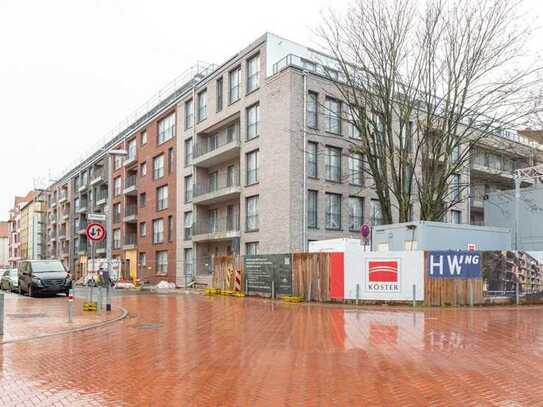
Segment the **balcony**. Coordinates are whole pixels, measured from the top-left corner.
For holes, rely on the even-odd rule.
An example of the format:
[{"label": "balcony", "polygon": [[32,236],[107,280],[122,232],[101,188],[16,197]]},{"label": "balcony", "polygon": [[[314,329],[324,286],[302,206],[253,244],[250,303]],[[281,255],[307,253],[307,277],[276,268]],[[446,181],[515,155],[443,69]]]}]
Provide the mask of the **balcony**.
[{"label": "balcony", "polygon": [[88,203],[85,199],[85,201],[81,201],[79,205],[77,206],[76,207],[76,213],[82,213],[87,212],[87,209]]},{"label": "balcony", "polygon": [[129,154],[126,158],[122,166],[129,167],[136,163],[137,162],[137,158],[136,154]]},{"label": "balcony", "polygon": [[62,215],[62,219],[65,220],[69,218],[70,217],[70,213],[69,209],[65,209],[64,211],[63,209]]},{"label": "balcony", "polygon": [[130,233],[125,236],[123,247],[124,250],[131,250],[136,248],[137,242],[137,237],[136,233]]},{"label": "balcony", "polygon": [[101,206],[106,204],[108,195],[107,190],[103,189],[100,189],[96,194],[96,198],[95,205],[97,206]]},{"label": "balcony", "polygon": [[61,239],[65,239],[67,234],[66,232],[66,228],[61,228],[58,233],[58,238]]},{"label": "balcony", "polygon": [[123,220],[124,222],[131,223],[136,223],[137,221],[137,209],[138,209],[136,204],[128,204],[125,209],[125,214]]},{"label": "balcony", "polygon": [[86,234],[87,220],[80,220],[79,223],[74,225],[76,230],[78,234]]},{"label": "balcony", "polygon": [[222,162],[230,160],[239,157],[240,151],[240,141],[239,134],[236,134],[229,137],[225,136],[216,143],[212,144],[207,141],[203,142],[198,142],[194,147],[192,164],[197,166],[207,168],[214,166]]},{"label": "balcony", "polygon": [[137,176],[134,174],[130,174],[132,175],[128,175],[125,181],[125,187],[123,193],[126,195],[136,195],[137,193]]},{"label": "balcony", "polygon": [[56,207],[57,205],[57,204],[56,200],[52,200],[50,203],[50,205],[49,205],[51,209]]},{"label": "balcony", "polygon": [[209,183],[198,183],[194,185],[193,192],[193,196],[192,200],[193,204],[207,205],[216,204],[238,198],[241,192],[239,177],[236,176],[230,179],[225,178],[215,184]]},{"label": "balcony", "polygon": [[104,174],[103,170],[97,170],[95,171],[94,171],[91,178],[90,183],[91,186],[96,185],[104,181]]},{"label": "balcony", "polygon": [[233,218],[227,218],[211,220],[204,222],[198,222],[194,225],[192,238],[193,242],[214,241],[229,240],[236,237],[240,237],[240,224],[238,216]]},{"label": "balcony", "polygon": [[85,242],[80,242],[79,244],[75,245],[75,252],[79,255],[83,255],[87,254],[87,243]]},{"label": "balcony", "polygon": [[96,243],[95,248],[96,255],[97,254],[102,254],[106,252],[106,239],[104,239]]},{"label": "balcony", "polygon": [[88,186],[88,183],[86,179],[79,183],[78,188],[77,187],[78,192],[82,192],[86,190]]},{"label": "balcony", "polygon": [[58,205],[59,204],[63,203],[67,201],[67,195],[68,197],[67,190],[64,189],[59,195],[58,201]]}]

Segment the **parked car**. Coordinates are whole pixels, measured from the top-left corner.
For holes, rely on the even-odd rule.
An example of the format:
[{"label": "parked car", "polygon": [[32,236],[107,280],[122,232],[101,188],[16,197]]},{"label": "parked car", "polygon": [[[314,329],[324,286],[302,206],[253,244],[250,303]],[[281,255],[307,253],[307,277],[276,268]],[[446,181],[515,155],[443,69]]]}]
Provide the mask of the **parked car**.
[{"label": "parked car", "polygon": [[0,289],[6,290],[9,291],[13,291],[17,289],[18,287],[18,273],[17,269],[6,269],[2,274],[0,281]]},{"label": "parked car", "polygon": [[65,293],[67,296],[72,285],[72,280],[70,275],[66,270],[60,260],[26,260],[19,263],[18,272],[18,289],[20,294],[26,293],[31,297],[37,294],[50,294]]}]

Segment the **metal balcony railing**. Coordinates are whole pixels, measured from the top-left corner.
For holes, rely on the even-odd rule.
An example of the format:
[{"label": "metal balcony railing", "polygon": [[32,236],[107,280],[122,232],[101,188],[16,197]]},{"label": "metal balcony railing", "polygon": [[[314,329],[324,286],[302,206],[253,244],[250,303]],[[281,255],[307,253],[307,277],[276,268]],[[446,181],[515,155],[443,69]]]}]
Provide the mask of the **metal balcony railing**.
[{"label": "metal balcony railing", "polygon": [[126,245],[136,245],[137,243],[137,235],[134,233],[130,233],[125,236],[124,243]]},{"label": "metal balcony railing", "polygon": [[130,204],[125,207],[125,217],[138,215],[137,214],[137,209],[138,209],[136,204]]},{"label": "metal balcony railing", "polygon": [[137,176],[134,174],[127,176],[125,182],[125,189],[135,186],[136,186],[137,182]]},{"label": "metal balcony railing", "polygon": [[194,226],[194,235],[203,234],[209,234],[229,232],[235,232],[240,231],[240,224],[239,217],[236,216],[231,218],[222,218],[212,219],[205,221],[196,222]]},{"label": "metal balcony railing", "polygon": [[222,134],[218,137],[217,142],[210,142],[208,137],[207,141],[202,141],[195,144],[193,152],[193,158],[197,158],[205,154],[209,153],[229,144],[236,144],[240,142],[239,132],[234,132],[236,133],[230,135],[226,134]]},{"label": "metal balcony railing", "polygon": [[193,197],[198,197],[198,196],[213,192],[217,192],[228,189],[234,187],[240,187],[240,182],[239,175],[235,174],[234,176],[228,177],[219,178],[214,182],[200,183],[196,183],[193,188]]},{"label": "metal balcony railing", "polygon": [[108,194],[107,190],[105,189],[99,189],[96,194],[96,199],[97,203],[98,201],[107,200]]}]

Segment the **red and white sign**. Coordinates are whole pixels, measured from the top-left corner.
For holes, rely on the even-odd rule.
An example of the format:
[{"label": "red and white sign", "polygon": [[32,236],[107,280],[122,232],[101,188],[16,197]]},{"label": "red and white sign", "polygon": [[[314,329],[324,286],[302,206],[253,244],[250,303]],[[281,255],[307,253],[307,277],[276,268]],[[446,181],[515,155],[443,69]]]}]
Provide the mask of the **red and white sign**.
[{"label": "red and white sign", "polygon": [[100,224],[94,223],[92,223],[87,226],[86,230],[86,234],[87,238],[93,241],[100,241],[104,239],[106,234],[106,232],[104,226]]},{"label": "red and white sign", "polygon": [[400,277],[399,279],[400,266],[398,260],[368,260],[367,262],[368,278],[366,284],[366,290],[370,292],[400,292]]}]

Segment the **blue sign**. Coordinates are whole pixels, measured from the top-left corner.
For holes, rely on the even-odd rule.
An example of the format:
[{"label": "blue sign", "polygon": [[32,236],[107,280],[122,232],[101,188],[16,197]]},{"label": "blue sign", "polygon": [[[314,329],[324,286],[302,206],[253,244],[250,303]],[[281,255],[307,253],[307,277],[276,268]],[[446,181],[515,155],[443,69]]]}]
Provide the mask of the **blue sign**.
[{"label": "blue sign", "polygon": [[481,256],[480,252],[466,251],[431,251],[427,253],[427,262],[428,275],[430,278],[451,279],[468,279],[481,277]]}]

